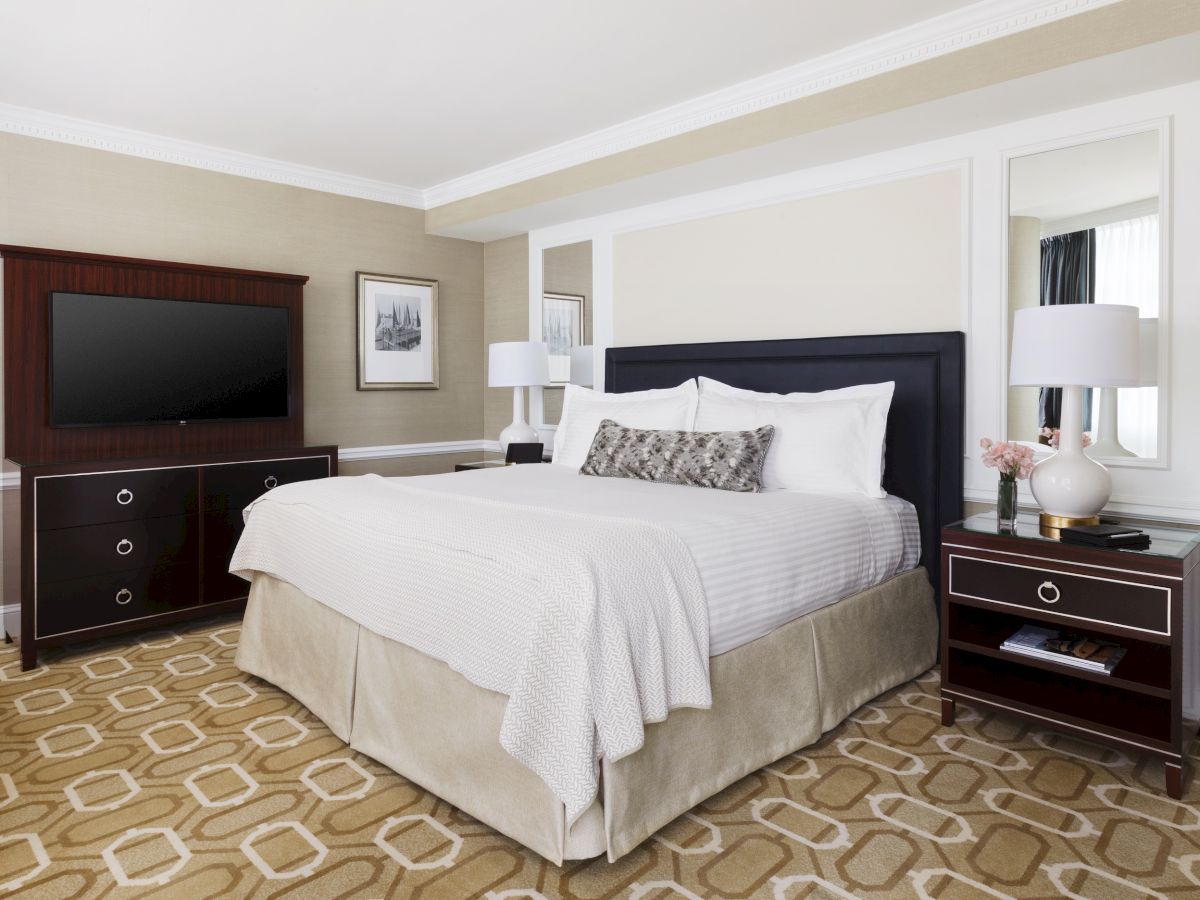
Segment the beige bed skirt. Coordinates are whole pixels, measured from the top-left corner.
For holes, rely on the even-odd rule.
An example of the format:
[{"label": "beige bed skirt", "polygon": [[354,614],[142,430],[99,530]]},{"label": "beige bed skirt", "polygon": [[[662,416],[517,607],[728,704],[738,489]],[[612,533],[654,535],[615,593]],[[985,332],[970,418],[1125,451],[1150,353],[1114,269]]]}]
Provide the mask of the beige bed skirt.
[{"label": "beige bed skirt", "polygon": [[710,660],[713,708],[674,710],[665,722],[647,726],[643,749],[614,763],[602,759],[601,797],[569,828],[562,804],[536,775],[502,749],[498,738],[507,697],[474,685],[443,663],[402,644],[376,635],[285,582],[260,573],[253,581],[236,659],[239,667],[284,689],[309,708],[342,740],[553,862],[606,855],[614,861],[686,811],[751,772],[812,743],[863,703],[929,669],[936,657],[937,626],[932,591],[924,569],[917,569],[791,622],[765,636]]}]

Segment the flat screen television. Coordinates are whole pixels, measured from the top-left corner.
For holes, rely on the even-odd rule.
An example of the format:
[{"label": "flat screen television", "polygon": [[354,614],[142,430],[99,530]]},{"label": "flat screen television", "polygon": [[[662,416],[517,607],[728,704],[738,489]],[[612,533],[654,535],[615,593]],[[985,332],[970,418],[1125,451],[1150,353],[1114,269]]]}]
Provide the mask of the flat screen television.
[{"label": "flat screen television", "polygon": [[289,368],[290,322],[287,308],[251,305],[53,292],[50,298],[50,350],[51,426],[60,427],[282,419],[289,417]]}]

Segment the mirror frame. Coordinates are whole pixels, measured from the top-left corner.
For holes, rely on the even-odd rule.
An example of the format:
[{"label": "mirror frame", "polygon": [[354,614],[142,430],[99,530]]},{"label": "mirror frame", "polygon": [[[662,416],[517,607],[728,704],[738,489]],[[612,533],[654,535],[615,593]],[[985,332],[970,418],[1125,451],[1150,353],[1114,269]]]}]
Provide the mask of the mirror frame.
[{"label": "mirror frame", "polygon": [[1145,469],[1169,469],[1171,446],[1170,398],[1171,394],[1170,364],[1171,344],[1171,245],[1172,171],[1171,116],[1086,133],[1066,136],[1035,144],[1005,150],[1002,154],[1002,211],[1000,276],[1001,280],[999,339],[1000,376],[999,433],[1008,441],[1008,378],[1010,363],[1008,352],[1010,311],[1009,298],[1009,244],[1011,211],[1010,178],[1011,161],[1018,158],[1141,133],[1156,132],[1159,140],[1159,307],[1158,380],[1158,454],[1152,458],[1128,457],[1095,457],[1106,466]]}]

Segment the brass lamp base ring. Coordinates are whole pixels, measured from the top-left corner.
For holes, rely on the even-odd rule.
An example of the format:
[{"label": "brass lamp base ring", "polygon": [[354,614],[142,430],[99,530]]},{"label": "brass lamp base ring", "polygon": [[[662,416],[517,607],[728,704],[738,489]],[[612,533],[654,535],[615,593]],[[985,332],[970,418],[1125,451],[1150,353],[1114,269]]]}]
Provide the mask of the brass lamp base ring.
[{"label": "brass lamp base ring", "polygon": [[1044,537],[1059,538],[1061,529],[1070,527],[1100,524],[1100,519],[1098,515],[1079,517],[1060,516],[1041,512],[1039,516],[1039,531]]}]

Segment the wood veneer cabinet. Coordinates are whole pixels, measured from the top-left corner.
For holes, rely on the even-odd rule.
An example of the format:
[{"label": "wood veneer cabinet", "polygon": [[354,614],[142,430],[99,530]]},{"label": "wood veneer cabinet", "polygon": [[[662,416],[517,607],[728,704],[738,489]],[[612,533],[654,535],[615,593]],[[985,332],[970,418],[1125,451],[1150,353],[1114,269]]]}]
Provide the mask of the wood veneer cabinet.
[{"label": "wood veneer cabinet", "polygon": [[20,530],[21,546],[19,573],[20,625],[6,623],[6,636],[20,636],[22,669],[34,667],[39,649],[210,615],[242,606],[248,593],[248,583],[228,573],[228,563],[242,529],[242,511],[253,499],[281,484],[337,475],[337,447],[326,446],[199,456],[53,463],[12,460],[21,466],[21,501],[18,521],[5,523]]},{"label": "wood veneer cabinet", "polygon": [[[1185,722],[1182,711],[1185,686],[1194,688],[1198,676],[1193,643],[1184,638],[1196,632],[1197,593],[1200,588],[1200,531],[1147,526],[1152,542],[1148,550],[1121,550],[1066,544],[1039,534],[1036,516],[1021,517],[1014,533],[1000,531],[994,514],[982,514],[943,528],[941,558],[942,723],[952,726],[958,698],[1008,712],[1080,737],[1152,755],[1164,760],[1168,795],[1180,799],[1187,751],[1196,734],[1195,723]],[[1118,642],[1127,652],[1109,675],[1009,652],[1001,644],[1027,623]]]}]

